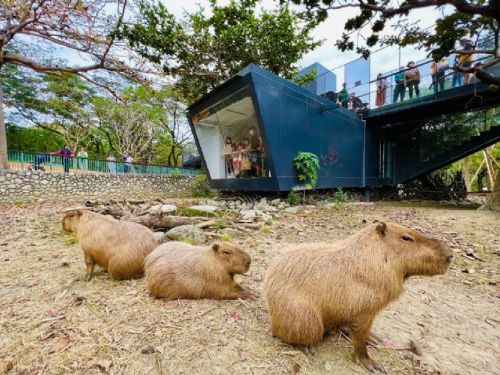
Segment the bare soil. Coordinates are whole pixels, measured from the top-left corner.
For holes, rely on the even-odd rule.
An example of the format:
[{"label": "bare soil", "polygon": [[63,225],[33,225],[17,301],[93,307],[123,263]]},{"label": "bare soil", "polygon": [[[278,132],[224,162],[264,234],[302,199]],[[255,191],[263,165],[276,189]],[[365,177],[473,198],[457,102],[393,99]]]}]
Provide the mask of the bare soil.
[{"label": "bare soil", "polygon": [[500,214],[486,211],[397,206],[389,204],[343,206],[284,215],[269,228],[249,234],[241,243],[254,259],[249,274],[239,280],[259,294],[255,301],[167,301],[150,298],[143,279],[121,282],[111,281],[103,270],[90,282],[84,282],[85,268],[81,251],[74,238],[63,233],[60,227],[61,210],[68,206],[51,204],[20,207],[0,207],[0,373],[17,374],[307,374],[365,374],[365,370],[352,361],[352,344],[338,333],[333,334],[311,352],[284,344],[270,335],[267,308],[259,290],[269,262],[286,243],[330,241],[346,237],[374,220],[393,220],[446,240],[456,252],[456,259],[447,275],[431,278],[414,278],[407,281],[406,293],[376,320],[373,332],[385,340],[382,347],[369,349],[373,357],[383,363],[390,374],[500,374],[500,292],[499,288],[500,252]]}]

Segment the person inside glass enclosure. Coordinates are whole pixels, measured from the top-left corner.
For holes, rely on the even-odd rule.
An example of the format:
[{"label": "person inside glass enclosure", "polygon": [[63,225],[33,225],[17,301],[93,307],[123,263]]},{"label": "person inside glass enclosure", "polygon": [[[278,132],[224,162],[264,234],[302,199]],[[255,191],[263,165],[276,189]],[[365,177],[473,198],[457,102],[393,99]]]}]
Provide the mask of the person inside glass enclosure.
[{"label": "person inside glass enclosure", "polygon": [[261,136],[257,132],[256,127],[250,127],[249,132],[249,160],[251,164],[251,176],[259,177],[262,176],[262,150],[263,144]]},{"label": "person inside glass enclosure", "polygon": [[78,168],[84,170],[88,170],[88,153],[87,153],[85,148],[83,146],[78,153],[77,156]]},{"label": "person inside glass enclosure", "polygon": [[385,103],[386,92],[388,85],[387,81],[381,72],[377,75],[376,88],[376,106],[383,106]]},{"label": "person inside glass enclosure", "polygon": [[[474,54],[472,53],[474,50],[474,46],[471,40],[464,38],[462,38],[459,43],[464,53],[459,53],[459,61],[460,67],[469,68],[471,67],[474,60]],[[464,73],[463,80],[464,85],[470,84],[471,75],[470,73]]]},{"label": "person inside glass enclosure", "polygon": [[[463,85],[463,80],[464,74],[461,72],[456,70],[453,74],[452,81],[452,87],[458,87]],[[460,55],[456,54],[454,58],[454,62],[453,67],[456,68],[461,67],[460,60]]]},{"label": "person inside glass enclosure", "polygon": [[395,86],[393,96],[393,103],[397,103],[398,99],[399,97],[401,102],[405,99],[404,98],[406,89],[405,82],[405,74],[404,70],[405,70],[404,66],[401,66],[399,70],[395,75],[394,77],[395,81]]},{"label": "person inside glass enclosure", "polygon": [[224,154],[226,173],[226,177],[233,177],[235,176],[233,163],[233,153],[236,151],[232,141],[232,137],[226,137],[226,141],[224,147]]},{"label": "person inside glass enclosure", "polygon": [[347,83],[343,82],[343,87],[341,91],[338,96],[338,100],[340,100],[342,107],[343,107],[347,109],[348,108],[349,98],[350,100],[347,88]]},{"label": "person inside glass enclosure", "polygon": [[235,177],[240,177],[241,165],[241,158],[243,150],[243,144],[239,143],[235,148],[234,152],[232,153],[233,169]]},{"label": "person inside glass enclosure", "polygon": [[252,167],[249,157],[249,151],[251,146],[250,142],[248,138],[247,138],[242,139],[239,155],[240,155],[240,168],[239,177],[249,177],[251,173]]},{"label": "person inside glass enclosure", "polygon": [[448,59],[444,57],[440,60],[434,60],[431,66],[432,85],[434,89],[434,93],[436,94],[440,91],[444,91],[445,77],[445,71],[448,67]]},{"label": "person inside glass enclosure", "polygon": [[65,173],[69,173],[70,163],[70,159],[74,156],[74,152],[70,149],[69,145],[65,144],[63,148],[54,152],[54,155],[60,155],[62,158],[62,162],[64,170]]},{"label": "person inside glass enclosure", "polygon": [[113,154],[110,153],[107,158],[108,170],[109,173],[116,173],[116,160]]},{"label": "person inside glass enclosure", "polygon": [[420,92],[419,88],[420,80],[420,74],[419,70],[415,65],[414,61],[410,61],[407,65],[407,69],[405,73],[405,78],[404,76],[406,87],[408,87],[410,100],[411,99],[413,98],[413,91],[415,91],[416,96],[418,99]]}]

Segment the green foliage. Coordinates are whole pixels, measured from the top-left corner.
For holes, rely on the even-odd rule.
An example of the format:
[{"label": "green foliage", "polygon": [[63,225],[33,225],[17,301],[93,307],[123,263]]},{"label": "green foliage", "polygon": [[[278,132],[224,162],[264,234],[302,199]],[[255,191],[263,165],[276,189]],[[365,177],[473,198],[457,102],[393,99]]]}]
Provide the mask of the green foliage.
[{"label": "green foliage", "polygon": [[16,150],[28,152],[52,152],[59,149],[64,145],[65,141],[60,135],[42,128],[30,127],[22,127],[11,124],[7,124],[7,137],[9,141],[9,150]]},{"label": "green foliage", "polygon": [[299,204],[301,199],[299,193],[298,193],[294,190],[290,190],[287,197],[287,200],[290,205],[297,205]]},{"label": "green foliage", "polygon": [[332,195],[332,197],[327,200],[327,202],[332,203],[338,204],[347,203],[349,200],[349,196],[346,192],[341,189],[343,188],[338,188]]},{"label": "green foliage", "polygon": [[228,233],[223,233],[220,238],[223,241],[230,241],[232,238],[230,234]]},{"label": "green foliage", "polygon": [[125,26],[119,34],[120,38],[127,39],[132,47],[142,56],[157,64],[162,64],[164,71],[178,78],[176,88],[186,100],[193,101],[236,73],[250,63],[255,63],[290,80],[299,69],[295,64],[306,53],[320,45],[310,35],[315,25],[315,21],[303,21],[285,5],[271,11],[259,9],[257,0],[232,1],[225,5],[220,5],[214,0],[210,0],[209,11],[202,9],[190,14],[186,14],[183,20],[176,20],[162,3],[152,3],[142,0],[140,3],[141,15],[132,26]]},{"label": "green foliage", "polygon": [[78,243],[78,238],[75,234],[71,233],[66,233],[64,237],[64,241],[66,245],[73,245]]},{"label": "green foliage", "polygon": [[265,234],[267,234],[271,233],[272,229],[272,228],[268,226],[264,226],[261,228],[261,232]]},{"label": "green foliage", "polygon": [[317,74],[317,69],[315,68],[309,72],[298,77],[297,76],[292,79],[292,81],[296,83],[297,85],[304,86],[306,85],[315,79]]},{"label": "green foliage", "polygon": [[198,197],[211,197],[213,193],[212,192],[209,185],[207,176],[205,174],[201,174],[196,176],[194,181],[192,190],[193,196]]},{"label": "green foliage", "polygon": [[314,188],[318,180],[319,160],[318,156],[316,154],[308,152],[302,152],[301,150],[293,160],[293,163],[296,170],[298,179],[301,183],[305,184],[306,188]]}]

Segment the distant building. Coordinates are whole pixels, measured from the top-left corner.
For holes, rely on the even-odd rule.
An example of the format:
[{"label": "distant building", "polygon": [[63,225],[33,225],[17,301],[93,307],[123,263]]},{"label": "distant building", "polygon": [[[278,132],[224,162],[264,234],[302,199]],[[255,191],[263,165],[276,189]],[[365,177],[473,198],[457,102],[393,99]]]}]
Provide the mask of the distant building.
[{"label": "distant building", "polygon": [[336,81],[336,75],[325,67],[319,63],[315,63],[301,70],[297,75],[297,77],[300,77],[311,72],[312,70],[316,69],[316,78],[312,81],[305,85],[302,86],[316,94],[321,95],[331,91],[332,92],[337,92]]}]

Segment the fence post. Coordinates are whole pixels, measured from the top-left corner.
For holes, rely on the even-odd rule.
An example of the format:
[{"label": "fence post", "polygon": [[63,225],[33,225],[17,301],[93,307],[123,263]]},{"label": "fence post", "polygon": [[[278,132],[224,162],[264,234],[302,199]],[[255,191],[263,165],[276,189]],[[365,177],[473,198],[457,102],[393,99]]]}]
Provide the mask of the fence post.
[{"label": "fence post", "polygon": [[21,170],[22,170],[26,169],[24,167],[24,152],[20,152],[20,158]]}]

